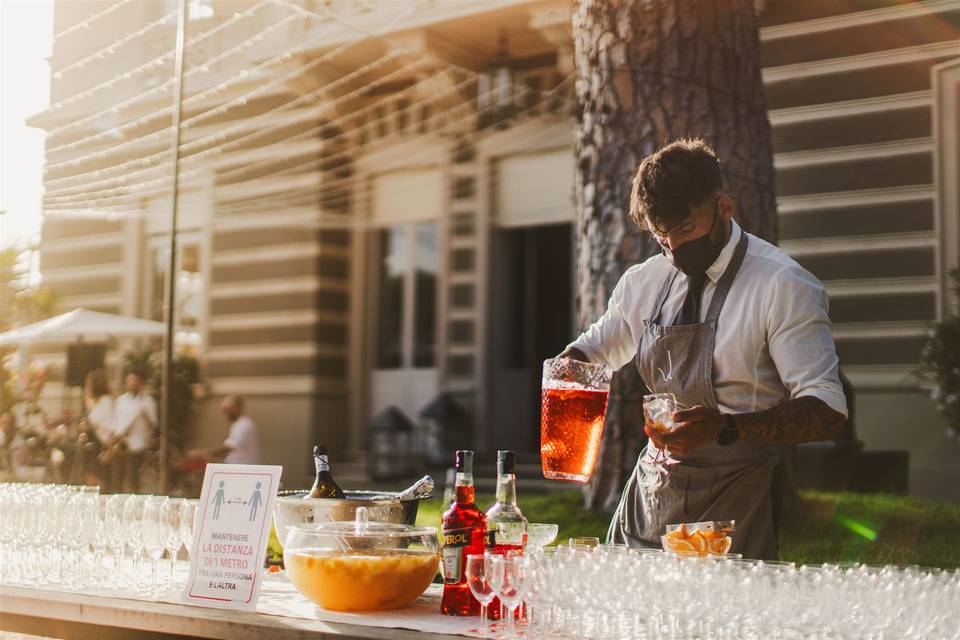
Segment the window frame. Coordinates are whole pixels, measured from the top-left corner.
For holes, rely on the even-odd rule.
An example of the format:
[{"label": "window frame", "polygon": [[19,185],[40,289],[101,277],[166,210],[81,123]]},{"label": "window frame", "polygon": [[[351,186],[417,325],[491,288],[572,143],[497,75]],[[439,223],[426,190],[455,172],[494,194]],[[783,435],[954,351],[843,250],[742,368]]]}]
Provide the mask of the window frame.
[{"label": "window frame", "polygon": [[[176,314],[174,332],[176,353],[186,353],[201,360],[208,347],[207,340],[208,307],[209,303],[209,280],[206,267],[209,258],[202,232],[179,232],[177,238],[177,258],[175,272],[181,271],[185,246],[196,246],[198,253],[198,267],[196,272],[202,278],[201,309],[197,319],[197,324],[188,332],[199,336],[198,345],[192,345],[192,352],[176,339],[183,330],[180,324],[181,313]],[[141,279],[144,284],[141,304],[143,318],[153,319],[153,301],[156,293],[154,279],[157,253],[164,257],[161,299],[161,317],[159,321],[163,322],[162,310],[165,305],[166,284],[168,260],[166,254],[169,249],[169,236],[157,235],[146,238],[146,260]],[[177,306],[179,311],[182,305],[179,288]]]},{"label": "window frame", "polygon": [[[371,272],[374,276],[376,293],[372,298],[374,319],[373,328],[373,368],[379,371],[395,371],[409,369],[422,370],[437,369],[439,364],[440,289],[442,285],[440,223],[437,219],[398,222],[393,224],[386,222],[372,226],[371,241],[372,249],[369,253],[373,262]],[[402,228],[404,241],[410,249],[404,261],[400,330],[401,357],[399,367],[381,367],[381,336],[378,322],[381,311],[382,272],[384,232]],[[417,252],[417,229],[426,226],[432,227],[437,241],[436,262],[436,287],[434,293],[434,309],[433,352],[432,363],[428,365],[416,365],[416,298],[418,286],[416,280]]]}]

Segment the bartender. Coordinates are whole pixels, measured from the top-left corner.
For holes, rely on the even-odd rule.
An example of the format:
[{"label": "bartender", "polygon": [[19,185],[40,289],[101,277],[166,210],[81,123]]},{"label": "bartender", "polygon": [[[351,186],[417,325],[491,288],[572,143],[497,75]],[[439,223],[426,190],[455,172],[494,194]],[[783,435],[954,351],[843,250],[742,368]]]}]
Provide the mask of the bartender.
[{"label": "bartender", "polygon": [[650,440],[639,457],[609,528],[608,541],[638,547],[657,547],[667,524],[713,520],[737,520],[731,551],[749,558],[772,560],[778,557],[770,493],[779,445],[837,438],[847,414],[823,285],[779,248],[739,228],[733,199],[722,189],[720,164],[712,149],[700,140],[680,140],[661,149],[642,162],[634,180],[629,216],[658,241],[663,252],[627,270],[613,291],[605,313],[560,355],[619,369],[632,360],[651,393],[673,393],[682,408],[673,415],[675,429],[664,433],[644,425]]}]

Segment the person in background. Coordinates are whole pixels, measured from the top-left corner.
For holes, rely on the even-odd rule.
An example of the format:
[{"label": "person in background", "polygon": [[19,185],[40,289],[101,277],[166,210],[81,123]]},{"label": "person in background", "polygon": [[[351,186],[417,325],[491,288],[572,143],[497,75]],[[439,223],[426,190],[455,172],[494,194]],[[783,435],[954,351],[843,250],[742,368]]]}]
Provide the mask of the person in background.
[{"label": "person in background", "polygon": [[129,492],[134,493],[139,492],[140,480],[140,470],[144,454],[150,442],[153,431],[157,425],[157,406],[152,396],[143,390],[143,378],[139,373],[129,372],[125,380],[127,392],[118,397],[115,404],[115,419],[114,426],[115,438],[124,442],[126,449],[125,455],[115,458],[123,464],[115,462],[110,473],[119,472],[125,479],[125,483],[121,479],[120,484],[125,484]]},{"label": "person in background", "polygon": [[192,458],[217,459],[222,458],[224,463],[233,464],[260,464],[259,437],[258,428],[253,420],[244,413],[244,401],[242,397],[235,395],[229,395],[222,401],[221,408],[224,415],[230,423],[227,439],[220,446],[209,449],[195,449],[187,455]]},{"label": "person in background", "polygon": [[110,392],[106,372],[102,369],[96,369],[91,371],[86,375],[83,393],[83,398],[86,415],[87,430],[91,431],[102,447],[106,447],[113,439],[114,401]]},{"label": "person in background", "polygon": [[99,368],[88,373],[85,378],[83,393],[83,400],[86,413],[82,430],[92,434],[97,452],[97,458],[100,468],[98,472],[105,492],[119,492],[123,487],[117,486],[111,472],[110,458],[122,452],[122,446],[116,440],[114,430],[114,400],[110,391],[106,371]]},{"label": "person in background", "polygon": [[17,429],[15,417],[11,410],[0,414],[0,470],[10,473],[13,478],[16,474],[16,469],[24,463],[23,456],[24,439]]}]

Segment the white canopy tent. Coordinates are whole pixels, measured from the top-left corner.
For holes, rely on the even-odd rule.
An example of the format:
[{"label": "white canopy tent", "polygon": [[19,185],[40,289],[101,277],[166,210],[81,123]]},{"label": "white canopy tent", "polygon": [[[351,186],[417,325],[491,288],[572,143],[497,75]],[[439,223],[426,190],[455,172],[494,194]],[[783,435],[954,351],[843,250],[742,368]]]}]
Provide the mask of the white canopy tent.
[{"label": "white canopy tent", "polygon": [[31,343],[70,342],[77,340],[102,341],[112,338],[133,337],[159,337],[165,334],[165,325],[160,322],[87,310],[83,308],[78,308],[64,314],[11,330],[0,335],[0,345],[6,346],[17,345],[22,347]]}]

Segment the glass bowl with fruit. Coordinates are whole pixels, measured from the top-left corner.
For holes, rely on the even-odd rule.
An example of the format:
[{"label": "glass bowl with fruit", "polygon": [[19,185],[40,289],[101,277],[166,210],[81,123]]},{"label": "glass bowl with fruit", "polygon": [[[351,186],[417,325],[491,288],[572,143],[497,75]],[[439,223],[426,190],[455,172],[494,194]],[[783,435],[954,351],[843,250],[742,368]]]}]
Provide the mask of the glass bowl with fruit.
[{"label": "glass bowl with fruit", "polygon": [[735,520],[726,521],[709,521],[693,523],[683,523],[666,526],[666,534],[660,537],[665,552],[684,557],[720,557],[727,556],[732,543],[732,535],[735,530]]},{"label": "glass bowl with fruit", "polygon": [[424,592],[436,575],[439,565],[437,529],[390,523],[368,522],[365,508],[361,507],[354,522],[334,522],[290,526],[284,545],[284,562],[287,574],[299,592],[322,608],[337,611],[375,611],[401,608],[410,604]]}]

